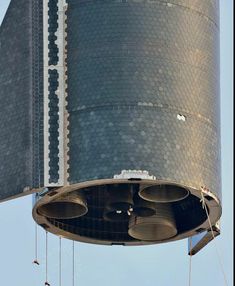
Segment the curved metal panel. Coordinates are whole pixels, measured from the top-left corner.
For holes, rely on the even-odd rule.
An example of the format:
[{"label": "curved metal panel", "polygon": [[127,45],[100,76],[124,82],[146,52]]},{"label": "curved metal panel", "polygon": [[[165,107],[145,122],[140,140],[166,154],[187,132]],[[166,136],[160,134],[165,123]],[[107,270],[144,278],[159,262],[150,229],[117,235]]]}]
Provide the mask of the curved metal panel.
[{"label": "curved metal panel", "polygon": [[157,178],[198,188],[205,186],[220,197],[219,86],[219,43],[219,33],[217,20],[212,15],[216,9],[217,1],[153,1],[77,1],[69,0],[68,5],[68,78],[69,145],[70,184],[98,179],[111,178],[125,169],[146,170]]}]

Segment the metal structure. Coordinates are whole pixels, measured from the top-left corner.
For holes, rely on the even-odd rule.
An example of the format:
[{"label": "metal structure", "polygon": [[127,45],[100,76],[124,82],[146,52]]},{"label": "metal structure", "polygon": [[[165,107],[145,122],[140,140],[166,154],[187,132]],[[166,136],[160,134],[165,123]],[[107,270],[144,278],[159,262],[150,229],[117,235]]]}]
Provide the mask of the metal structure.
[{"label": "metal structure", "polygon": [[[195,238],[194,253],[201,249],[211,238],[207,213],[212,224],[215,228],[221,215],[220,140],[219,83],[219,9],[217,0],[124,0],[101,1],[91,0],[12,0],[0,30],[0,104],[1,108],[0,119],[1,130],[0,139],[0,199],[4,200],[28,194],[34,193],[33,216],[36,222],[48,231],[78,241],[110,245],[140,245],[166,242],[191,237]],[[205,204],[202,208],[202,198]]]}]

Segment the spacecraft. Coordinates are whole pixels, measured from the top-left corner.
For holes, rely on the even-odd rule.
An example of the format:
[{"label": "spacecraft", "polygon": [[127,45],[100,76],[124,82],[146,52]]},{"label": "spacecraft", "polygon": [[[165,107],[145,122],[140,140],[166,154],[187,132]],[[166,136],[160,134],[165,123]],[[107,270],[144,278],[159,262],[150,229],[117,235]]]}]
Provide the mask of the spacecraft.
[{"label": "spacecraft", "polygon": [[220,232],[219,220],[221,216],[220,126],[219,47],[219,9],[217,0],[150,0],[12,0],[0,28],[0,187],[0,202],[26,195],[33,195],[33,219],[48,232],[76,241],[106,245],[145,245],[163,243],[188,238],[194,238],[190,254],[195,254]]}]

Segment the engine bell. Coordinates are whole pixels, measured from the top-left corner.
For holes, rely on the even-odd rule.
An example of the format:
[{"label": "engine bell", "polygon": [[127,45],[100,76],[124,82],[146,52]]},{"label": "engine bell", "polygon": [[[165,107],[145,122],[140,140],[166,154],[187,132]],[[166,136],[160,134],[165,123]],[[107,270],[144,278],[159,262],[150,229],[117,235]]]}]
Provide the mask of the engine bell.
[{"label": "engine bell", "polygon": [[50,202],[39,207],[38,211],[40,214],[50,218],[61,219],[67,219],[76,218],[82,216],[86,214],[88,210],[86,200],[84,195],[76,192],[69,194],[54,200]]},{"label": "engine bell", "polygon": [[169,239],[173,237],[177,234],[177,229],[174,218],[171,208],[168,204],[164,204],[158,203],[156,209],[156,215],[149,217],[140,217],[133,215],[129,222],[129,229],[128,234],[133,238],[145,241],[163,241]]},{"label": "engine bell", "polygon": [[139,196],[145,200],[153,202],[164,203],[174,202],[182,200],[188,196],[190,192],[186,189],[182,187],[174,185],[166,184],[164,185],[157,185],[146,187],[139,191]]},{"label": "engine bell", "polygon": [[136,193],[134,199],[134,203],[133,212],[136,216],[143,217],[147,217],[152,216],[156,214],[156,203],[148,201],[147,201],[143,199]]}]

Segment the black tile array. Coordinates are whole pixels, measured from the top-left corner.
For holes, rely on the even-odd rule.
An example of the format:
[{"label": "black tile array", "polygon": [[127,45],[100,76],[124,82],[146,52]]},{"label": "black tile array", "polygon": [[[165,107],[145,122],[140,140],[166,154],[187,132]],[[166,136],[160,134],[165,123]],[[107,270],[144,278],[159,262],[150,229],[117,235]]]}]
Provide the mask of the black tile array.
[{"label": "black tile array", "polygon": [[43,145],[44,137],[44,109],[43,105],[44,101],[43,96],[43,1],[39,0],[33,0],[32,3],[32,95],[33,103],[32,101],[33,115],[32,113],[33,121],[33,131],[32,146],[33,160],[32,164],[33,172],[33,187],[44,187],[44,143]]},{"label": "black tile array", "polygon": [[49,83],[49,115],[49,151],[49,183],[54,183],[58,182],[59,178],[59,101],[58,96],[56,92],[58,88],[58,81],[59,75],[57,70],[55,69],[49,69],[49,75],[48,79]]},{"label": "black tile array", "polygon": [[49,0],[48,3],[48,9],[49,7],[48,14],[48,25],[49,23],[48,32],[48,45],[49,51],[48,55],[49,59],[48,65],[57,65],[59,60],[58,55],[58,47],[56,41],[57,39],[56,32],[58,28],[58,0]]}]

